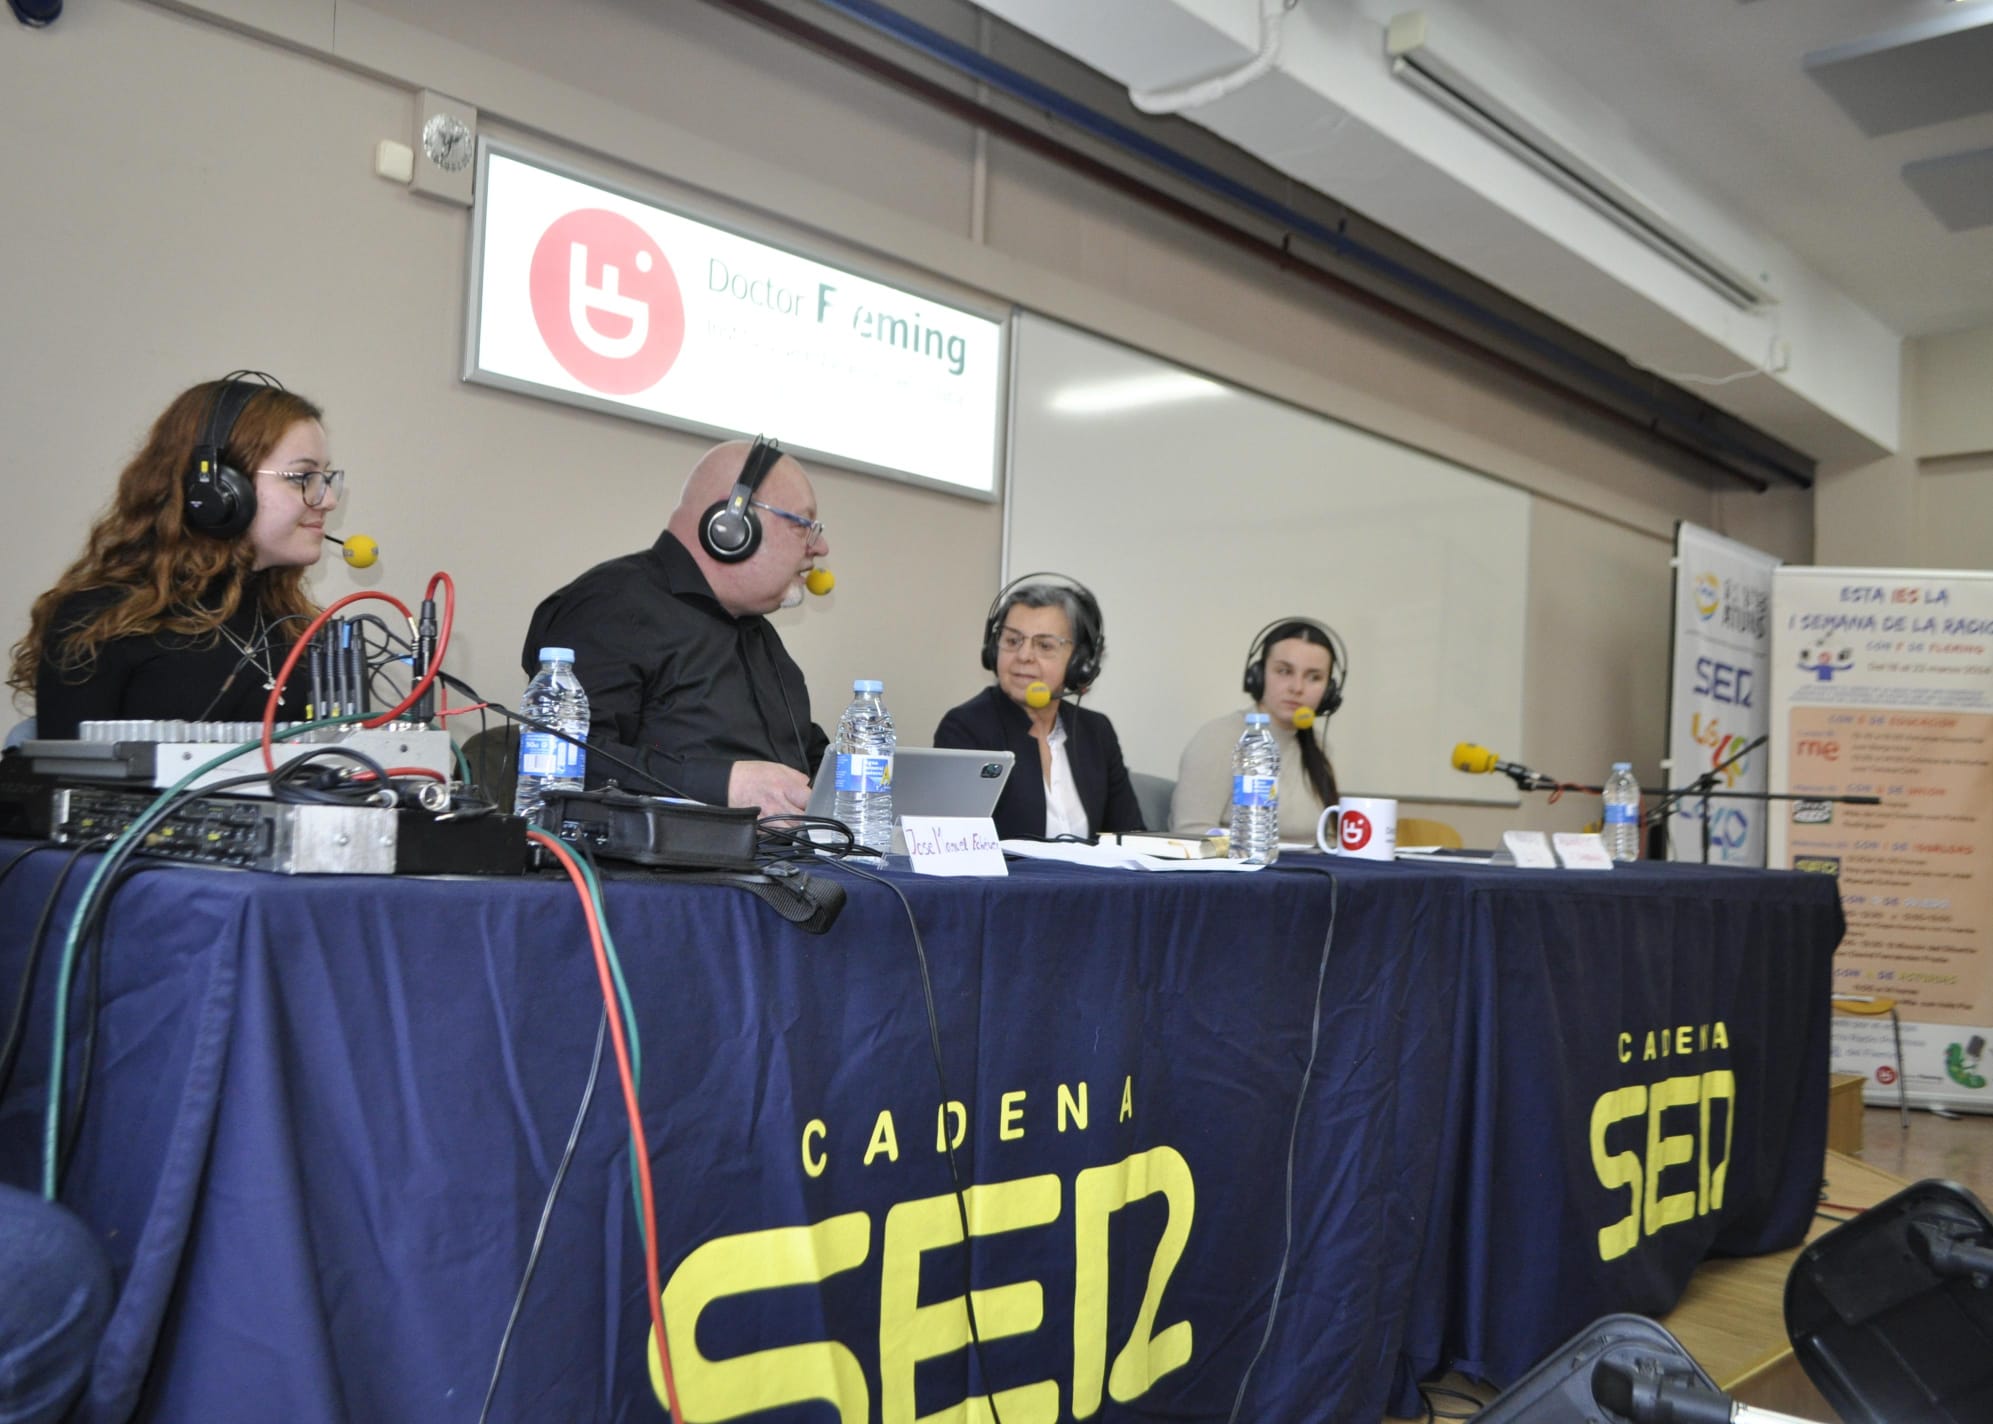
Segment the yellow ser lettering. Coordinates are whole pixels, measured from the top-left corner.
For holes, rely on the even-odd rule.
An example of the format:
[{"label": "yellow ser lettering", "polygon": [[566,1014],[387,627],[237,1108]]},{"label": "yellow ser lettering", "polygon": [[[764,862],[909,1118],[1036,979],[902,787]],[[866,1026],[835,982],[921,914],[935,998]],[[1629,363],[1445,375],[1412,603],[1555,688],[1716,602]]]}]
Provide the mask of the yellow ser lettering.
[{"label": "yellow ser lettering", "polygon": [[[993,1420],[989,1398],[980,1395],[932,1415],[917,1416],[915,1379],[918,1363],[966,1349],[969,1342],[968,1311],[960,1295],[926,1305],[919,1304],[922,1254],[963,1243],[961,1209],[952,1193],[894,1205],[886,1216],[881,1268],[879,1356],[882,1424],[934,1424],[965,1420],[972,1424]],[[1047,1174],[1000,1183],[970,1186],[964,1193],[971,1236],[985,1236],[1053,1223],[1062,1211],[1062,1187],[1057,1175]],[[971,1291],[978,1333],[985,1341],[1033,1332],[1043,1321],[1043,1287],[1033,1280]],[[1046,1379],[996,1393],[996,1415],[1015,1424],[1055,1424],[1059,1416],[1058,1382]]]},{"label": "yellow ser lettering", "polygon": [[1663,1196],[1659,1193],[1661,1176],[1668,1167],[1685,1163],[1695,1154],[1696,1138],[1688,1133],[1663,1135],[1663,1116],[1668,1109],[1693,1104],[1700,1098],[1701,1076],[1692,1074],[1667,1079],[1654,1086],[1649,1096],[1646,1164],[1645,1233],[1652,1236],[1665,1226],[1692,1219],[1696,1208],[1696,1192],[1684,1191]]},{"label": "yellow ser lettering", "polygon": [[[1155,1325],[1162,1294],[1189,1237],[1195,1206],[1195,1185],[1189,1166],[1174,1148],[1159,1146],[1110,1166],[1082,1170],[1075,1182],[1075,1262],[1073,1418],[1089,1418],[1101,1408],[1103,1379],[1116,1402],[1130,1401],[1145,1392],[1156,1379],[1188,1362],[1194,1345],[1191,1323],[1180,1320],[1157,1333]],[[1129,1339],[1106,1369],[1109,1268],[1109,1218],[1129,1203],[1158,1192],[1164,1195],[1169,1212],[1151,1266],[1145,1293]]]},{"label": "yellow ser lettering", "polygon": [[1648,1091],[1645,1085],[1634,1084],[1605,1093],[1596,1100],[1592,1114],[1590,1136],[1592,1160],[1598,1180],[1609,1192],[1630,1188],[1628,1216],[1598,1231],[1598,1248],[1601,1261],[1611,1261],[1630,1252],[1639,1243],[1642,1170],[1639,1155],[1631,1150],[1609,1155],[1606,1150],[1606,1134],[1613,1124],[1646,1112]]},{"label": "yellow ser lettering", "polygon": [[[1733,1139],[1736,1114],[1736,1079],[1733,1071],[1725,1069],[1705,1072],[1701,1080],[1700,1134],[1702,1150],[1699,1160],[1698,1215],[1722,1208]],[[1710,1121],[1713,1102],[1719,1098],[1725,1099],[1723,1152],[1721,1162],[1712,1167],[1711,1134]]]},{"label": "yellow ser lettering", "polygon": [[[731,1419],[784,1405],[820,1400],[831,1402],[844,1424],[867,1424],[871,1403],[863,1369],[853,1351],[836,1342],[822,1341],[764,1350],[722,1360],[707,1359],[698,1348],[699,1317],[707,1306],[728,1296],[821,1281],[862,1264],[870,1251],[870,1218],[855,1211],[810,1226],[777,1228],[720,1238],[700,1245],[678,1266],[664,1290],[663,1309],[683,1417],[690,1424]],[[654,1343],[647,1348],[653,1390],[661,1404],[666,1400]]]}]

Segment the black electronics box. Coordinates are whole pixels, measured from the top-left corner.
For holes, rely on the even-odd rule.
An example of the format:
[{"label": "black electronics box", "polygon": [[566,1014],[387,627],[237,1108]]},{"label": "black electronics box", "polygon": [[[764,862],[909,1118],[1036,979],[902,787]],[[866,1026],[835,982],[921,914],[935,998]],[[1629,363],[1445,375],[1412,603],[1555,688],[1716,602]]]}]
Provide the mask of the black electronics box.
[{"label": "black electronics box", "polygon": [[403,809],[396,811],[395,874],[487,876],[523,874],[527,866],[526,821],[516,816],[501,814],[461,817],[440,817],[423,810]]},{"label": "black electronics box", "polygon": [[599,857],[667,868],[748,871],[756,869],[758,812],[753,808],[727,808],[639,795],[617,790],[548,792],[535,822],[563,840],[580,844]]},{"label": "black electronics box", "polygon": [[14,750],[0,756],[0,836],[42,839],[51,833],[51,800],[56,783],[54,777],[31,771],[28,759]]}]

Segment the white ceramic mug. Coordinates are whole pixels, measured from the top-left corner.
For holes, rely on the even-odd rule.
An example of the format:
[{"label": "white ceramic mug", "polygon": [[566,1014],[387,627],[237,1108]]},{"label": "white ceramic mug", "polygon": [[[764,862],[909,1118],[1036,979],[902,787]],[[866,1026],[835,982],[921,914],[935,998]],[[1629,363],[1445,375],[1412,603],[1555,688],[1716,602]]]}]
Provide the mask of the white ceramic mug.
[{"label": "white ceramic mug", "polygon": [[[1346,797],[1325,809],[1317,823],[1316,843],[1321,852],[1387,861],[1394,858],[1397,840],[1398,808],[1396,800],[1379,798]],[[1329,838],[1331,819],[1336,821],[1335,840]]]}]

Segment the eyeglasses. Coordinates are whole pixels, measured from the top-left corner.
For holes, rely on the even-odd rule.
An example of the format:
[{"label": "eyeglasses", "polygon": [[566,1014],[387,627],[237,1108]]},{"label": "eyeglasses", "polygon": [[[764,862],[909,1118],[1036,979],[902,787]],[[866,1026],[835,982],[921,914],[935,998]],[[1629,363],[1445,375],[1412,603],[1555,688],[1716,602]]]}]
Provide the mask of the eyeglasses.
[{"label": "eyeglasses", "polygon": [[1046,634],[1028,635],[1014,629],[1004,628],[998,636],[998,646],[1004,653],[1017,654],[1028,643],[1040,657],[1048,659],[1056,655],[1061,647],[1068,646],[1074,641],[1070,638]]},{"label": "eyeglasses", "polygon": [[273,475],[286,481],[299,491],[304,504],[311,508],[323,507],[329,490],[335,502],[343,497],[346,474],[345,470],[304,471],[258,470],[253,473]]},{"label": "eyeglasses", "polygon": [[810,519],[756,499],[750,501],[753,507],[783,519],[806,531],[809,544],[823,539],[826,527],[823,521]]}]

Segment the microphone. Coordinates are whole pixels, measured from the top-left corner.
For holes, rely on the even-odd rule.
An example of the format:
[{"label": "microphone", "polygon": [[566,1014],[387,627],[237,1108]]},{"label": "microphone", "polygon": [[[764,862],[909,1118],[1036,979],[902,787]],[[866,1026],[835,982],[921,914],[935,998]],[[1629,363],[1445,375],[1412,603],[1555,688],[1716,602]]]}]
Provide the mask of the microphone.
[{"label": "microphone", "polygon": [[835,575],[827,569],[815,566],[805,575],[804,584],[810,594],[821,596],[829,593],[835,585]]},{"label": "microphone", "polygon": [[1306,731],[1311,728],[1318,719],[1318,715],[1314,707],[1304,705],[1295,709],[1291,719],[1291,724],[1298,731]]},{"label": "microphone", "polygon": [[1033,709],[1041,709],[1049,705],[1053,699],[1048,685],[1041,681],[1034,681],[1026,688],[1025,699],[1026,705]]},{"label": "microphone", "polygon": [[356,568],[369,568],[377,562],[379,551],[377,542],[369,536],[357,534],[342,539],[327,533],[323,537],[341,548],[344,561]]},{"label": "microphone", "polygon": [[1477,744],[1464,742],[1456,744],[1452,754],[1452,766],[1463,772],[1478,774],[1497,772],[1507,775],[1516,782],[1519,789],[1530,790],[1555,784],[1552,780],[1525,766],[1498,758],[1495,753]]}]

